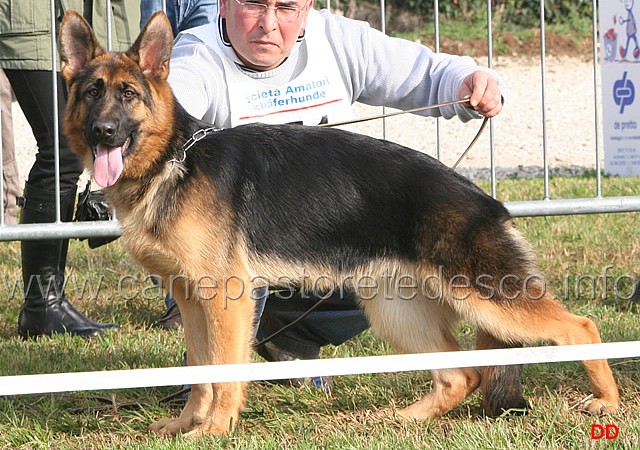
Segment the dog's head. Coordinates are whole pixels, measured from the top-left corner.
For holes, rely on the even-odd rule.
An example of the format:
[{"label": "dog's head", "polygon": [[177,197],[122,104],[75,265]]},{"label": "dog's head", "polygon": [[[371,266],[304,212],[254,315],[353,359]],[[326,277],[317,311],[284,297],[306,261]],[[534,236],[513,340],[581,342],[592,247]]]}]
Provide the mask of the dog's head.
[{"label": "dog's head", "polygon": [[101,47],[87,22],[76,11],[69,11],[63,18],[60,33],[61,70],[69,91],[64,120],[64,130],[74,151],[79,154],[86,166],[93,170],[94,178],[99,185],[106,187],[112,186],[119,178],[139,178],[162,156],[162,151],[167,145],[167,137],[173,128],[173,96],[166,80],[169,73],[169,60],[173,39],[170,24],[164,13],[156,13],[148,22],[128,52],[107,52]]}]

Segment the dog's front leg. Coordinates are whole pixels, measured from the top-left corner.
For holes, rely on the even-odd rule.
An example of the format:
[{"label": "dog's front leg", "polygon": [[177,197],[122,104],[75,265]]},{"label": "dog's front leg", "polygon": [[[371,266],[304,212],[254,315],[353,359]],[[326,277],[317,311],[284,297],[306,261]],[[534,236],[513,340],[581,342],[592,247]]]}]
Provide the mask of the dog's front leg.
[{"label": "dog's front leg", "polygon": [[[239,278],[232,277],[219,286],[206,288],[194,284],[191,289],[191,295],[185,299],[180,295],[176,296],[182,316],[186,342],[188,365],[234,364],[248,362],[250,355],[250,341],[254,311],[254,304],[250,297],[250,288]],[[188,401],[179,417],[174,419],[162,419],[152,425],[151,430],[161,434],[172,435],[180,433],[191,435],[206,434],[226,434],[233,430],[237,422],[239,414],[244,407],[246,382],[233,382],[196,385],[192,386],[191,394]]]}]

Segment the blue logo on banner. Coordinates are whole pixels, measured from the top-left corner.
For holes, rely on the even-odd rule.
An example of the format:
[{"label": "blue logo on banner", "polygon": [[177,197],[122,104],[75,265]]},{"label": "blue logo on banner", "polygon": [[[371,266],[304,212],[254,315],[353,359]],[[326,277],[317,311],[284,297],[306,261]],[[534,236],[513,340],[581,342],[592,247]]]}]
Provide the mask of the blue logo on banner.
[{"label": "blue logo on banner", "polygon": [[623,75],[622,79],[618,80],[614,83],[613,92],[613,97],[616,105],[620,105],[620,114],[623,114],[625,106],[630,105],[633,103],[635,95],[635,90],[634,85],[631,81],[627,79],[627,72],[625,71]]}]

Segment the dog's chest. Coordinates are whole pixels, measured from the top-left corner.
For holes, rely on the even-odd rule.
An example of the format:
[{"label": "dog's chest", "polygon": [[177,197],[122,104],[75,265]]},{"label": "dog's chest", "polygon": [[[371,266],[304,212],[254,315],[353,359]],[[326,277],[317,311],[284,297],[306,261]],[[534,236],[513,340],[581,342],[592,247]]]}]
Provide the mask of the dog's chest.
[{"label": "dog's chest", "polygon": [[148,230],[144,230],[137,226],[123,225],[123,236],[124,242],[127,249],[137,262],[149,272],[153,274],[164,276],[164,275],[179,274],[183,272],[183,264],[169,248],[165,245],[158,238],[153,236]]}]

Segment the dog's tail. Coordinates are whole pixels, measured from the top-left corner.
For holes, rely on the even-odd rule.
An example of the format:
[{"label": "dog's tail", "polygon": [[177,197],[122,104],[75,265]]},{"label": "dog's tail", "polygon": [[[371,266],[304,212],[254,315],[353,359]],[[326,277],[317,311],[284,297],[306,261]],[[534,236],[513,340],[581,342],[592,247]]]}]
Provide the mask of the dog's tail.
[{"label": "dog's tail", "polygon": [[[509,365],[507,366],[490,366],[481,368],[481,389],[483,397],[483,407],[486,415],[490,417],[495,417],[504,414],[524,414],[529,406],[522,393],[521,378],[521,365]],[[477,349],[484,349],[513,348],[521,346],[520,345],[508,344],[501,341],[489,334],[481,330],[478,330],[477,341]]]}]

